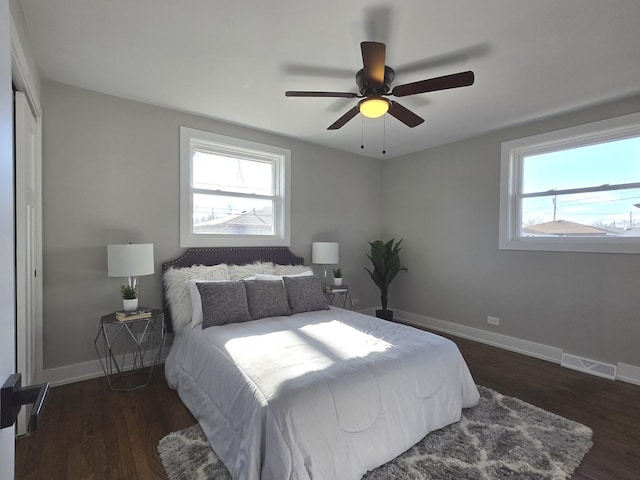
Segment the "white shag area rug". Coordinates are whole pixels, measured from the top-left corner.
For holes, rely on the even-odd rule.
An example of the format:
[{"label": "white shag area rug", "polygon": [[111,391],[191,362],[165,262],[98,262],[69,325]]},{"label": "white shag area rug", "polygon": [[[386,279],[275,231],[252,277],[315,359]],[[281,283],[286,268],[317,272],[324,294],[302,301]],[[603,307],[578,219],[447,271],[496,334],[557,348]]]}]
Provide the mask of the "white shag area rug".
[{"label": "white shag area rug", "polygon": [[[490,389],[479,386],[481,397],[478,406],[463,411],[461,421],[429,434],[414,446],[393,460],[367,473],[363,480],[547,480],[562,480],[570,477],[592,445],[592,432],[590,428],[541,409],[515,398],[504,396]],[[159,442],[158,451],[169,480],[232,480],[228,471],[212,450],[199,425],[169,434]]]}]

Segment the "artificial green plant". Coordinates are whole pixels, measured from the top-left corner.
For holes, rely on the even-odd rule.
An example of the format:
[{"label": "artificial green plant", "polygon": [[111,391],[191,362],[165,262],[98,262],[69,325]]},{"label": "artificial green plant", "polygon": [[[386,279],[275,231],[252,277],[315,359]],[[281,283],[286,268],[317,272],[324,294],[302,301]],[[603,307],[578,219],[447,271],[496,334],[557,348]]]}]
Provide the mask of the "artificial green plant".
[{"label": "artificial green plant", "polygon": [[373,266],[372,270],[366,267],[365,268],[376,285],[380,289],[382,310],[387,311],[388,295],[388,290],[391,283],[398,273],[403,270],[408,272],[407,268],[401,266],[399,254],[401,248],[400,246],[403,240],[401,239],[396,243],[394,238],[386,243],[380,240],[369,242],[371,251],[367,256],[371,261]]},{"label": "artificial green plant", "polygon": [[130,300],[135,299],[137,298],[137,294],[136,289],[134,286],[130,285],[121,285],[121,290],[122,298],[126,300]]}]

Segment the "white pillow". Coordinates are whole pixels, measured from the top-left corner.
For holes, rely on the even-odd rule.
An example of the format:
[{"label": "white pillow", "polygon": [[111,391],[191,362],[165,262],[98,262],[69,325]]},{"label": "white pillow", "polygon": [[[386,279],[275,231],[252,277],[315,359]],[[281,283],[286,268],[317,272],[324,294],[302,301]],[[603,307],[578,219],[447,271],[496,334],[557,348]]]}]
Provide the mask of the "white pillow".
[{"label": "white pillow", "polygon": [[282,276],[278,275],[268,274],[256,274],[255,276],[256,280],[280,281],[282,281]]},{"label": "white pillow", "polygon": [[195,327],[203,322],[203,316],[202,301],[199,289],[197,287],[197,283],[208,283],[223,282],[227,282],[230,280],[214,280],[191,279],[189,282],[189,289],[191,304],[192,311],[191,324],[191,328]]},{"label": "white pillow", "polygon": [[277,280],[281,280],[285,277],[295,277],[310,276],[314,275],[313,271],[307,270],[299,273],[284,275],[259,274],[257,274],[255,276],[257,280],[269,280],[273,281]]},{"label": "white pillow", "polygon": [[252,276],[258,273],[263,274],[274,274],[274,264],[270,262],[265,262],[259,261],[251,264],[241,265],[229,265],[229,278],[234,281],[241,280],[247,277]]},{"label": "white pillow", "polygon": [[166,271],[163,277],[165,292],[171,314],[172,322],[175,332],[179,331],[192,320],[192,313],[191,298],[189,290],[189,280],[193,279],[212,280],[230,280],[227,264],[219,264],[221,265],[210,266],[196,265],[191,267],[181,268],[172,268]]},{"label": "white pillow", "polygon": [[284,277],[294,277],[309,276],[313,276],[314,274],[314,272],[313,271],[309,269],[310,270],[305,270],[301,272],[297,273],[285,274],[281,275]]}]

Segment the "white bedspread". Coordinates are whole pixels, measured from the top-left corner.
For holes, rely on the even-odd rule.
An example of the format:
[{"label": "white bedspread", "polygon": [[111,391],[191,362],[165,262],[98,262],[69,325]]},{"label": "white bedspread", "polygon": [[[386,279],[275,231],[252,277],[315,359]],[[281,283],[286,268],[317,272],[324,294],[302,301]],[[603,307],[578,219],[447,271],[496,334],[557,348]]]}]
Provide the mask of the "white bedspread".
[{"label": "white bedspread", "polygon": [[207,328],[185,328],[176,338],[166,361],[166,378],[200,423],[214,450],[230,471],[234,480],[358,480],[367,472],[389,461],[416,443],[428,433],[460,420],[461,409],[477,405],[479,395],[468,368],[455,344],[447,339],[423,331],[345,310],[334,309]]}]

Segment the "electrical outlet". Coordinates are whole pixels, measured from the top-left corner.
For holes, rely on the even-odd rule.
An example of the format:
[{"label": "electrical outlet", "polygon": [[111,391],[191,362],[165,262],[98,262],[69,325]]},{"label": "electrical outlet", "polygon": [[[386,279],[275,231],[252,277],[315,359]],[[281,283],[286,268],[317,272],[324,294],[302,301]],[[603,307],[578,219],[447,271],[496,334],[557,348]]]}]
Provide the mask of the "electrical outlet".
[{"label": "electrical outlet", "polygon": [[492,325],[499,326],[500,324],[500,319],[497,317],[491,316],[487,316],[487,323]]},{"label": "electrical outlet", "polygon": [[359,305],[359,299],[357,298],[353,298],[351,301],[352,305],[355,306]]}]

